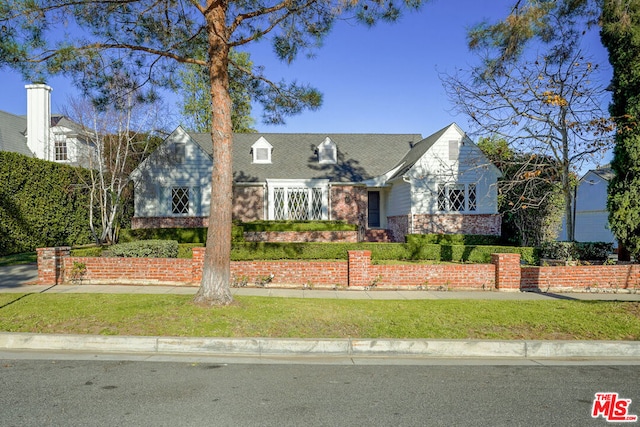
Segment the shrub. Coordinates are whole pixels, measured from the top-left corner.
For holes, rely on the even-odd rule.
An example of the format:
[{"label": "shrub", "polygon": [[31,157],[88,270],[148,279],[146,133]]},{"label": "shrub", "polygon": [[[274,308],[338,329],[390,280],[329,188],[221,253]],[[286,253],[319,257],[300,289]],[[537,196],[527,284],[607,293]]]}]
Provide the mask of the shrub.
[{"label": "shrub", "polygon": [[178,242],[174,240],[144,240],[135,242],[123,243],[114,245],[109,248],[110,256],[119,257],[139,257],[162,258],[177,258],[178,254]]},{"label": "shrub", "polygon": [[295,231],[299,232],[308,231],[357,231],[357,225],[353,224],[349,224],[343,221],[252,221],[243,223],[239,222],[235,224],[242,228],[244,232],[267,232],[290,231]]},{"label": "shrub", "polygon": [[412,245],[434,244],[453,245],[499,245],[501,242],[501,236],[485,235],[474,235],[452,234],[410,234],[405,237],[407,244]]},{"label": "shrub", "polygon": [[88,192],[83,189],[81,176],[87,172],[82,169],[53,163],[10,152],[0,152],[0,256],[9,254],[34,251],[37,247],[68,246],[90,243],[92,241],[89,224],[89,201]]},{"label": "shrub", "polygon": [[613,246],[611,243],[599,242],[545,242],[540,249],[542,258],[567,261],[577,260],[592,261],[590,260],[602,261],[606,260],[609,254],[613,252]]}]

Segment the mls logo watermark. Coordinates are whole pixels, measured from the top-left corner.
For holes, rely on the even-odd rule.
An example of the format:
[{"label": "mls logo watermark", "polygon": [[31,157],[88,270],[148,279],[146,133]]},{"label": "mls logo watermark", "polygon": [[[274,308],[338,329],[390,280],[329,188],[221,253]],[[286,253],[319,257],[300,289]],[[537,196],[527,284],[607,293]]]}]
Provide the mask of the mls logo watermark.
[{"label": "mls logo watermark", "polygon": [[638,419],[637,415],[633,415],[629,414],[629,408],[631,404],[631,399],[627,399],[619,398],[619,393],[607,392],[605,393],[597,393],[596,392],[591,414],[592,418],[597,418],[601,416],[609,422],[636,422]]}]

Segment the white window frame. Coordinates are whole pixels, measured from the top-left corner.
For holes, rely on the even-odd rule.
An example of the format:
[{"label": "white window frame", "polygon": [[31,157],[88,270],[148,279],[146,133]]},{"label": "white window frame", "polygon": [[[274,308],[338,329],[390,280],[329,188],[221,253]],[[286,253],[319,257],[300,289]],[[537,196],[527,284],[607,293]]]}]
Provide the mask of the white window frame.
[{"label": "white window frame", "polygon": [[[170,187],[170,195],[169,193],[171,207],[170,211],[172,216],[188,216],[192,212],[193,194],[193,189],[188,186],[179,186],[178,185]],[[186,212],[175,212],[174,209],[178,204],[174,204],[174,193],[178,191],[182,191],[184,196],[186,192]],[[180,199],[178,203],[183,203]]]},{"label": "white window frame", "polygon": [[56,162],[64,162],[69,161],[69,146],[66,135],[60,134],[54,134],[54,158]]},{"label": "white window frame", "polygon": [[[329,204],[329,180],[325,179],[297,180],[273,180],[267,179],[267,198],[268,206],[267,211],[269,220],[289,220],[291,216],[288,210],[289,207],[288,198],[292,191],[308,191],[307,200],[308,203],[307,216],[308,220],[328,220]],[[282,217],[277,217],[275,202],[277,191],[282,191],[284,196],[283,205],[286,211]],[[321,196],[321,207],[319,211],[319,218],[314,218],[313,211],[314,211],[313,198],[314,190],[320,192]]]},{"label": "white window frame", "polygon": [[[478,198],[477,189],[478,187],[476,183],[439,183],[437,187],[436,199],[437,207],[438,212],[457,213],[473,213],[478,211]],[[464,194],[463,209],[452,209],[452,198],[453,191],[464,189]]]},{"label": "white window frame", "polygon": [[[251,147],[252,161],[255,164],[272,164],[272,155],[273,147],[264,137],[260,137]],[[266,158],[261,158],[258,153],[266,154]]]},{"label": "white window frame", "polygon": [[320,164],[337,164],[337,146],[328,136],[317,148],[318,156],[318,160]]}]

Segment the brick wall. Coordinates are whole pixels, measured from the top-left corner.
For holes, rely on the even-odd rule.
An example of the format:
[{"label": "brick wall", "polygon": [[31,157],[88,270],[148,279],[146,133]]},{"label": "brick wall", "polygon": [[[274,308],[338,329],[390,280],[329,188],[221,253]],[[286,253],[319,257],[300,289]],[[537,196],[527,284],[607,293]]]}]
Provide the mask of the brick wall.
[{"label": "brick wall", "polygon": [[405,242],[405,237],[409,232],[409,216],[406,215],[402,216],[393,216],[387,217],[387,225],[389,232],[390,238],[392,242],[403,243]]},{"label": "brick wall", "polygon": [[522,274],[521,289],[529,291],[555,291],[588,290],[593,292],[600,291],[640,291],[640,265],[636,264],[629,265],[562,266],[542,267],[528,266],[522,267]]},{"label": "brick wall", "polygon": [[264,206],[265,200],[264,194],[265,190],[263,186],[253,186],[249,187],[241,186],[233,186],[233,202],[232,215],[234,220],[239,220],[245,222],[265,219],[265,210]]},{"label": "brick wall", "polygon": [[331,212],[330,219],[344,221],[350,224],[358,224],[366,228],[367,199],[368,201],[367,190],[365,186],[354,186],[350,185],[342,186],[332,185],[330,188],[330,204]]},{"label": "brick wall", "polygon": [[[519,254],[492,254],[492,264],[429,264],[373,265],[369,251],[349,251],[349,261],[247,261],[230,263],[232,276],[237,282],[245,279],[252,285],[269,276],[271,286],[302,286],[306,284],[319,287],[347,286],[360,289],[374,285],[381,289],[419,288],[428,290],[449,289],[497,290],[584,291],[615,291],[628,292],[640,290],[640,265],[557,267],[521,267]],[[204,248],[193,248],[193,259],[95,258],[69,256],[69,247],[38,249],[38,284],[49,285],[73,282],[74,263],[84,264],[86,270],[79,283],[114,284],[137,284],[158,285],[162,284],[196,286],[200,284],[204,259]]]},{"label": "brick wall", "polygon": [[358,240],[358,231],[323,231],[309,232],[244,232],[244,239],[249,242],[351,242],[356,243]]},{"label": "brick wall", "polygon": [[417,234],[464,234],[487,235],[501,235],[501,216],[498,214],[479,214],[475,215],[469,214],[439,214],[435,215],[417,214],[412,216],[412,233]]}]

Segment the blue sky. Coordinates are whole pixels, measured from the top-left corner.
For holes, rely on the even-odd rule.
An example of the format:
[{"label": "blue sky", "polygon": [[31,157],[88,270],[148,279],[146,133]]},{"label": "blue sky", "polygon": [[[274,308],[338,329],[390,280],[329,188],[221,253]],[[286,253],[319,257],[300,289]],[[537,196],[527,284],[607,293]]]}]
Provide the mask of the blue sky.
[{"label": "blue sky", "polygon": [[[407,13],[395,24],[378,24],[371,29],[348,20],[338,22],[313,59],[301,58],[289,65],[278,62],[267,43],[256,44],[249,49],[254,65],[265,65],[265,74],[275,80],[284,79],[307,83],[319,89],[325,95],[322,109],[289,118],[285,126],[268,126],[259,122],[260,110],[254,107],[257,129],[262,132],[379,133],[419,133],[426,136],[455,121],[465,129],[467,122],[466,116],[454,115],[453,106],[444,92],[438,73],[454,72],[455,68],[466,68],[474,61],[466,46],[466,30],[484,19],[494,21],[505,16],[515,0],[435,0],[425,4],[419,13]],[[1,87],[0,110],[23,115],[26,111],[25,82],[15,73],[4,70],[0,72]],[[54,78],[47,82],[53,87],[52,110],[59,113],[70,96],[80,96],[69,80]],[[602,81],[605,86],[611,77],[606,52],[599,42],[597,31],[592,31],[584,47],[603,68]],[[174,98],[167,101],[175,105]],[[605,108],[609,100],[602,101]]]}]

